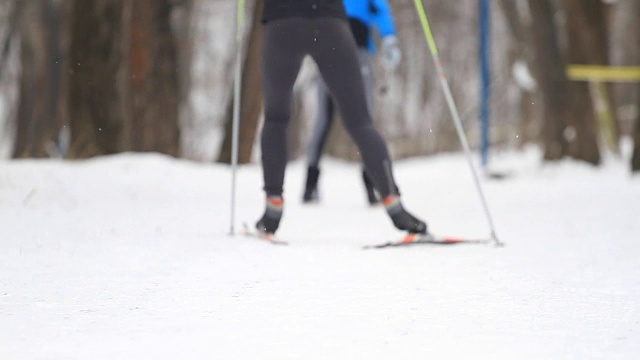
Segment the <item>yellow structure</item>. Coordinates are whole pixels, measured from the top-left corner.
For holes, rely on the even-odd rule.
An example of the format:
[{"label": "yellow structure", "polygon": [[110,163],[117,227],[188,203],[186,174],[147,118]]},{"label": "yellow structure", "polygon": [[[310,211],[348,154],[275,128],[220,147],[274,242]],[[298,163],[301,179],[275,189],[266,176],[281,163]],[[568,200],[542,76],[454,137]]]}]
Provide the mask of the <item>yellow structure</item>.
[{"label": "yellow structure", "polygon": [[589,81],[592,94],[595,101],[595,106],[601,134],[603,140],[613,151],[618,152],[617,129],[617,125],[613,115],[612,107],[608,100],[607,89],[603,82],[640,82],[640,67],[629,66],[625,67],[617,66],[583,65],[574,65],[567,66],[567,75],[570,80],[577,81]]},{"label": "yellow structure", "polygon": [[567,75],[571,80],[582,81],[618,82],[636,82],[640,81],[640,67],[619,67],[609,66],[587,65],[570,65],[567,69]]}]

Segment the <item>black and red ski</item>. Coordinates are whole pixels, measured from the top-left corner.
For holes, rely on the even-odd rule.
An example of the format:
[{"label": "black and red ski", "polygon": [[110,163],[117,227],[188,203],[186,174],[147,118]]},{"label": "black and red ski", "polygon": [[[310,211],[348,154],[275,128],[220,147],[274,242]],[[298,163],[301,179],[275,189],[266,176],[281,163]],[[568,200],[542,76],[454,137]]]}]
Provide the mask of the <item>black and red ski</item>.
[{"label": "black and red ski", "polygon": [[250,230],[249,226],[244,222],[243,229],[239,232],[242,236],[259,240],[275,245],[290,245],[287,241],[280,240],[273,234],[260,232],[256,230]]},{"label": "black and red ski", "polygon": [[399,240],[373,245],[369,245],[362,247],[365,249],[376,249],[392,247],[402,247],[420,245],[445,245],[468,244],[477,244],[479,245],[492,243],[495,240],[488,238],[461,238],[455,237],[437,236],[433,234],[415,234],[411,233]]}]

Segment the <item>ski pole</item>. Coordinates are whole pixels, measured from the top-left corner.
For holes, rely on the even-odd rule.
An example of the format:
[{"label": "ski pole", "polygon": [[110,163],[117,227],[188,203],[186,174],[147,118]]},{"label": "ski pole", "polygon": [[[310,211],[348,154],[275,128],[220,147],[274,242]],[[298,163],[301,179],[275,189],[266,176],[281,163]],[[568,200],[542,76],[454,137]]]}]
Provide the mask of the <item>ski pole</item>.
[{"label": "ski pole", "polygon": [[243,43],[245,16],[246,0],[238,0],[237,4],[236,27],[236,56],[234,86],[233,111],[232,128],[232,150],[231,157],[232,177],[230,227],[230,234],[235,236],[235,231],[234,227],[235,223],[236,201],[236,183],[238,163],[239,124],[240,118],[241,93],[242,71],[242,65]]},{"label": "ski pole", "polygon": [[476,189],[480,198],[491,232],[491,237],[497,246],[504,245],[497,237],[494,225],[484,194],[482,187],[472,160],[470,148],[460,118],[459,113],[449,86],[440,58],[439,52],[423,5],[422,0],[414,0],[415,6],[436,68],[449,110],[455,124],[456,130],[462,144],[466,157],[467,161],[473,177]]}]

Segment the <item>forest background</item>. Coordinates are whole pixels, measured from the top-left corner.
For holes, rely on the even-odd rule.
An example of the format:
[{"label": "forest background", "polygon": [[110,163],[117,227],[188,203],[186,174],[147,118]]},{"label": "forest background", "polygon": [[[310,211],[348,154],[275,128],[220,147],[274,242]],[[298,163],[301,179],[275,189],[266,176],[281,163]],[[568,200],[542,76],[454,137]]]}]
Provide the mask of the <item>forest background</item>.
[{"label": "forest background", "polygon": [[[55,158],[80,159],[123,152],[156,152],[203,162],[229,162],[236,37],[236,0],[0,0],[0,152],[4,158]],[[640,2],[633,0],[495,0],[491,9],[491,152],[533,144],[541,145],[546,162],[569,157],[599,165],[603,151],[619,152],[619,140],[626,137],[636,140],[630,168],[640,172],[639,82],[634,74],[640,61]],[[396,159],[461,149],[412,0],[390,0],[404,57],[397,71],[385,73],[379,61],[374,64],[377,80],[375,120]],[[461,116],[473,148],[478,150],[480,139],[481,76],[479,62],[480,0],[423,0]],[[246,9],[248,20],[243,36],[240,163],[257,161],[256,137],[262,117],[260,50],[263,27],[259,20],[263,0],[248,0]],[[302,158],[315,115],[315,64],[307,60],[296,84],[294,114],[290,128],[290,158]],[[339,125],[332,132],[327,152],[341,159],[358,160],[357,150]],[[615,79],[588,80],[577,78],[568,71],[572,65],[604,65],[605,71],[625,70],[630,75]]]}]

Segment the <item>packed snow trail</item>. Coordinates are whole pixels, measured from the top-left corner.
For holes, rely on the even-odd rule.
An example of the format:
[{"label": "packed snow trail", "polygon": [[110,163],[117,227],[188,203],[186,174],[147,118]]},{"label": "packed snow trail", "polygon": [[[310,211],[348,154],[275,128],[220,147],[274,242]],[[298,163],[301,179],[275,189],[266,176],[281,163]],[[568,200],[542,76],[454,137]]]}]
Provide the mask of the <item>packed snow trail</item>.
[{"label": "packed snow trail", "polygon": [[[79,162],[25,160],[0,162],[0,359],[357,359],[489,358],[494,359],[635,359],[640,351],[640,180],[627,172],[626,160],[608,159],[600,169],[566,160],[554,165],[541,165],[538,151],[504,154],[491,162],[510,172],[509,178],[484,184],[504,248],[488,246],[431,246],[362,251],[362,247],[400,237],[382,209],[367,206],[358,165],[328,159],[323,164],[320,205],[301,205],[304,163],[293,163],[287,170],[285,213],[278,236],[291,242],[289,246],[274,246],[238,236],[228,237],[229,167],[192,163],[155,155],[126,154]],[[406,207],[426,218],[432,232],[470,237],[489,235],[463,156],[456,154],[397,162],[396,171]],[[239,169],[238,218],[251,224],[262,214],[264,204],[259,166],[251,165]]]}]

